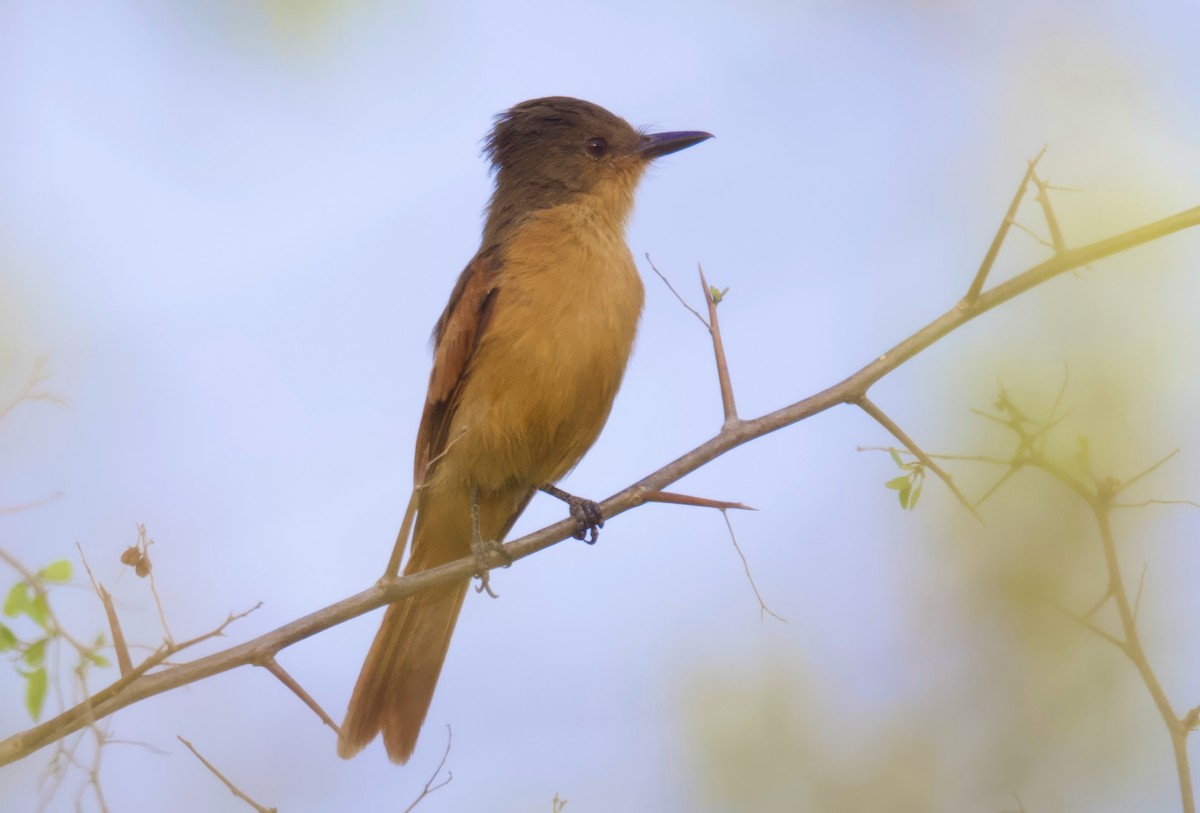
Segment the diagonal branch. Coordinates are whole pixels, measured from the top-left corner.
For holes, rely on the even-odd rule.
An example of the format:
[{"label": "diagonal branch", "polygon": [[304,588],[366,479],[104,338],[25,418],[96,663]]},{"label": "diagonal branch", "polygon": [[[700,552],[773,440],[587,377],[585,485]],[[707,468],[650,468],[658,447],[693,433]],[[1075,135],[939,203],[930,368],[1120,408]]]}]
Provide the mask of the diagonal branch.
[{"label": "diagonal branch", "polygon": [[[1097,242],[1056,255],[970,301],[966,299],[848,377],[822,391],[763,416],[724,426],[715,436],[601,503],[604,517],[613,518],[643,503],[647,492],[659,491],[732,449],[839,405],[859,403],[873,384],[962,325],[1062,273],[1187,228],[1200,225],[1200,206]],[[469,556],[430,570],[397,579],[385,579],[363,591],[246,642],[193,661],[151,672],[167,656],[164,648],[127,675],[80,704],[39,725],[0,741],[0,765],[8,764],[140,700],[242,666],[257,664],[299,641],[385,605],[426,590],[470,580],[477,568],[474,558]],[[504,545],[504,551],[516,561],[569,538],[576,530],[574,519],[565,519]]]}]

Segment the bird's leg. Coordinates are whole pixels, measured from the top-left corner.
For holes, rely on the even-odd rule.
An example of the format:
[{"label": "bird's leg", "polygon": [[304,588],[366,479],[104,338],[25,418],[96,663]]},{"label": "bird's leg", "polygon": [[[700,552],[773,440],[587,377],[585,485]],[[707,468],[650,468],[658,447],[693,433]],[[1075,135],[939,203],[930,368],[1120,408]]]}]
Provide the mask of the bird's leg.
[{"label": "bird's leg", "polygon": [[539,487],[543,492],[567,503],[572,517],[577,525],[577,531],[573,534],[574,538],[581,540],[590,545],[597,541],[599,529],[604,526],[604,520],[600,507],[596,502],[575,496],[564,491],[551,484],[547,484]]},{"label": "bird's leg", "polygon": [[477,486],[472,485],[471,494],[471,507],[472,535],[471,548],[476,564],[476,576],[481,582],[476,588],[477,593],[485,591],[493,598],[498,598],[498,594],[494,592],[490,586],[488,558],[494,552],[506,560],[505,567],[511,564],[512,558],[504,549],[500,542],[492,540],[485,541],[481,535]]}]

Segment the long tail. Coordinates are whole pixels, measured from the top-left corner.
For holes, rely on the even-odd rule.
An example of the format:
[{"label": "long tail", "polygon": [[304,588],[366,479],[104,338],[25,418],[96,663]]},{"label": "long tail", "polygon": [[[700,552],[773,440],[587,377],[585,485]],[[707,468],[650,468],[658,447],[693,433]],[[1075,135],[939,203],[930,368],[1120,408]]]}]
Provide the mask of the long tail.
[{"label": "long tail", "polygon": [[369,652],[353,693],[338,745],[339,757],[354,757],[381,731],[389,759],[396,764],[406,763],[414,751],[420,730],[429,708],[452,635],[469,583],[426,592],[389,606]]},{"label": "long tail", "polygon": [[[470,581],[420,593],[389,606],[366,659],[351,698],[337,748],[342,758],[352,757],[367,746],[381,732],[390,761],[402,765],[411,757],[433,696]],[[415,524],[411,556],[404,569],[405,575],[420,572],[467,555],[471,549],[470,498],[465,495],[436,495],[423,492]],[[486,539],[503,539],[534,493],[532,488],[484,495],[479,504],[482,531]]]}]

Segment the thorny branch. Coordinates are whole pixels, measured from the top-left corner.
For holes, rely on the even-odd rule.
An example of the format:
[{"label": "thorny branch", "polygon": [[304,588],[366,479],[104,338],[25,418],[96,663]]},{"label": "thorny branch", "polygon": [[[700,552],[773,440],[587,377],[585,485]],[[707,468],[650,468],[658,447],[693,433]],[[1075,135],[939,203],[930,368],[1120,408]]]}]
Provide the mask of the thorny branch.
[{"label": "thorny branch", "polygon": [[[757,418],[730,420],[710,439],[601,503],[604,516],[610,519],[643,503],[648,492],[657,492],[732,449],[840,405],[861,404],[874,383],[964,324],[1065,272],[1200,224],[1200,206],[1079,248],[1065,250],[986,291],[982,291],[990,263],[977,274],[968,295],[944,313],[848,377],[822,391]],[[0,765],[11,763],[133,703],[241,666],[262,663],[289,646],[357,616],[422,591],[471,579],[479,565],[470,556],[426,571],[401,578],[385,578],[365,590],[251,640],[195,660],[153,671],[169,653],[162,647],[130,673],[78,705],[41,724],[0,741]],[[570,537],[575,530],[575,521],[567,518],[502,546],[514,562]],[[488,554],[496,567],[506,563],[499,553]]]},{"label": "thorny branch", "polygon": [[[1024,466],[1040,469],[1075,493],[1090,509],[1097,526],[1108,577],[1106,589],[1099,599],[1084,613],[1073,612],[1051,601],[1051,606],[1087,630],[1111,644],[1128,658],[1136,668],[1168,732],[1173,750],[1184,813],[1195,813],[1195,801],[1186,742],[1188,734],[1196,727],[1199,706],[1181,717],[1174,710],[1144,650],[1137,627],[1138,612],[1146,571],[1143,567],[1135,596],[1131,602],[1120,566],[1115,536],[1111,526],[1111,511],[1115,506],[1114,497],[1159,468],[1177,453],[1172,452],[1143,471],[1124,481],[1111,477],[1098,477],[1086,465],[1086,479],[1082,479],[1049,459],[1036,443],[1059,418],[1042,423],[1031,420],[1020,411],[1003,391],[996,403],[1005,416],[980,413],[1006,426],[1015,434],[1016,446],[1013,460]],[[1109,601],[1114,603],[1121,628],[1120,635],[1108,632],[1091,619]],[[987,463],[999,462],[994,458],[980,457],[975,459]],[[974,459],[968,456],[960,456],[955,459]]]}]

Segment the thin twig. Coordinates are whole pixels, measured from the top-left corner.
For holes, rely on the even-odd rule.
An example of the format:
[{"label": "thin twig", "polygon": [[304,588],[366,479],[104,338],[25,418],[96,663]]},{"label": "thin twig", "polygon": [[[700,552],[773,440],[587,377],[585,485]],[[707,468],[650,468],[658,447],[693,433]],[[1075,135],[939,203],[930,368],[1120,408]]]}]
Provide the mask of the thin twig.
[{"label": "thin twig", "polygon": [[643,498],[645,502],[651,502],[713,508],[720,510],[730,509],[755,511],[759,510],[739,502],[722,501],[663,491],[645,492]]},{"label": "thin twig", "polygon": [[259,813],[276,813],[276,808],[263,806],[242,791],[231,781],[220,772],[215,766],[202,756],[190,742],[181,736],[177,735],[177,739],[187,747],[205,767],[225,785],[234,796],[242,800]]},{"label": "thin twig", "polygon": [[987,489],[984,494],[977,499],[973,506],[977,509],[981,508],[984,502],[986,501],[1004,485],[1016,472],[1020,470],[1021,466],[1010,462],[1010,467],[992,486]]},{"label": "thin twig", "polygon": [[680,303],[699,320],[706,330],[710,329],[709,324],[700,313],[694,308],[678,293],[669,280],[656,266],[652,260],[648,252],[644,255],[654,272],[664,283]]},{"label": "thin twig", "polygon": [[434,784],[444,767],[451,749],[452,741],[452,730],[447,724],[447,745],[440,761],[419,795],[405,810],[404,813],[411,813],[422,800],[432,793],[445,786],[454,779],[452,772],[448,771],[446,779],[438,783]]},{"label": "thin twig", "polygon": [[109,625],[120,674],[124,677],[133,671],[132,661],[129,651],[112,598],[108,591],[97,581],[80,544],[76,541],[76,546],[92,587],[101,601]]},{"label": "thin twig", "polygon": [[216,637],[223,637],[225,629],[235,622],[246,617],[262,607],[264,602],[260,601],[251,607],[238,613],[230,613],[224,621],[215,629],[177,644],[169,642],[170,655]]},{"label": "thin twig", "polygon": [[1011,225],[1022,231],[1032,238],[1037,242],[1042,245],[1053,250],[1055,247],[1052,242],[1042,237],[1036,232],[1018,221],[1014,220]]},{"label": "thin twig", "polygon": [[1135,597],[1132,616],[1134,625],[1136,625],[1140,606],[1140,602],[1142,595],[1148,563],[1144,563],[1139,579],[1139,583]]},{"label": "thin twig", "polygon": [[1027,169],[996,234],[980,266],[964,299],[966,304],[973,304],[981,294],[988,275],[993,266],[999,251],[1007,235],[1010,225],[1014,222],[1015,216],[1037,164],[1048,149],[1045,145],[1035,158],[1029,161]]},{"label": "thin twig", "polygon": [[316,715],[340,737],[341,735],[340,729],[333,720],[306,690],[276,661],[274,657],[269,657],[261,665],[265,668],[307,705]]},{"label": "thin twig", "polygon": [[1113,596],[1113,592],[1110,584],[1106,589],[1104,593],[1083,615],[1084,618],[1091,619]]},{"label": "thin twig", "polygon": [[1151,505],[1186,505],[1200,509],[1200,503],[1192,500],[1180,499],[1149,499],[1138,503],[1111,503],[1109,507],[1122,509],[1133,508],[1139,508]]},{"label": "thin twig", "polygon": [[33,509],[42,506],[62,497],[65,492],[59,491],[47,497],[30,501],[18,505],[0,508],[0,516],[14,514]]},{"label": "thin twig", "polygon": [[1053,602],[1049,602],[1053,607],[1065,616],[1094,634],[1110,643],[1123,652],[1128,655],[1128,646],[1126,642],[1097,626],[1092,621],[1061,606]]},{"label": "thin twig", "polygon": [[1063,371],[1063,380],[1060,387],[1047,418],[1047,424],[1055,423],[1058,411],[1061,405],[1069,384],[1069,365],[1064,362]]},{"label": "thin twig", "polygon": [[787,623],[787,619],[772,611],[765,603],[755,583],[746,557],[739,544],[727,511],[722,508],[721,512],[728,529],[732,543],[743,564],[746,577],[760,605],[760,621],[764,621],[767,613],[782,622]]},{"label": "thin twig", "polygon": [[150,591],[155,603],[159,617],[167,642],[173,646],[174,639],[167,622],[164,607],[156,587],[154,571],[149,553],[149,547],[154,544],[154,540],[149,537],[144,524],[139,523],[137,527],[138,537],[136,546],[140,554],[140,560],[135,569],[136,575],[148,577]]},{"label": "thin twig", "polygon": [[68,404],[67,400],[48,391],[38,391],[37,387],[50,377],[45,373],[46,357],[35,358],[33,369],[22,388],[14,398],[0,407],[0,420],[4,419],[17,405],[29,401],[40,401],[64,407]]},{"label": "thin twig", "polygon": [[736,408],[729,369],[721,335],[717,310],[717,300],[705,277],[702,266],[698,262],[698,272],[709,314],[709,330],[712,340],[723,406],[725,426],[735,423],[739,420]]},{"label": "thin twig", "polygon": [[[1013,462],[1009,459],[978,455],[944,454],[927,453],[928,457],[939,460],[950,460],[985,463],[1008,466]],[[890,446],[864,446],[860,445],[855,448],[857,452],[876,451],[912,455],[910,451],[906,448]]]},{"label": "thin twig", "polygon": [[1142,471],[1120,484],[1114,492],[1114,495],[1124,491],[1137,482],[1156,471],[1159,468],[1178,454],[1180,450],[1177,448],[1146,469]]},{"label": "thin twig", "polygon": [[1037,174],[1033,171],[1032,178],[1038,190],[1035,198],[1041,205],[1046,222],[1051,235],[1052,245],[1056,253],[1061,253],[1067,249],[1055,214],[1048,193],[1050,186],[1041,180]]},{"label": "thin twig", "polygon": [[666,285],[679,302],[701,322],[708,331],[712,340],[723,407],[725,424],[728,425],[739,420],[737,413],[727,360],[721,336],[717,311],[717,301],[705,277],[702,266],[698,264],[699,277],[709,316],[708,321],[680,295],[667,278],[656,266],[647,252],[645,256],[653,271]]},{"label": "thin twig", "polygon": [[893,421],[876,405],[864,395],[855,403],[892,434],[898,440],[924,465],[938,476],[947,486],[963,506],[978,520],[982,523],[982,519],[974,507],[957,488],[954,484],[951,477],[933,460]]}]

